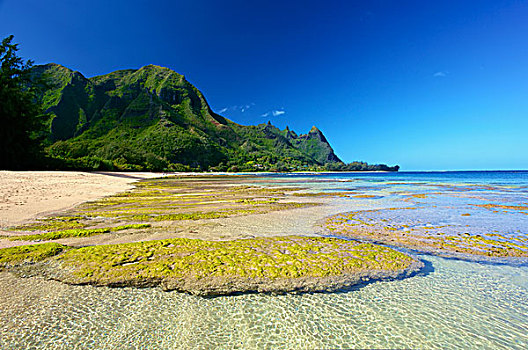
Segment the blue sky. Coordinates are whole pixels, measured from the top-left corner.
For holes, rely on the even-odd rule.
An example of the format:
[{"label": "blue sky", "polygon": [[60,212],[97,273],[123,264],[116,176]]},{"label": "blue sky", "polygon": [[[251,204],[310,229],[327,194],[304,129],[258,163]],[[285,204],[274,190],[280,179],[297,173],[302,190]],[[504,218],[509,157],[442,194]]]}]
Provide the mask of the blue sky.
[{"label": "blue sky", "polygon": [[269,121],[283,129],[286,125],[299,133],[305,133],[315,124],[323,131],[340,157],[345,161],[362,160],[374,163],[399,164],[403,170],[528,169],[528,1],[352,1],[172,1],[56,1],[0,0],[0,37],[13,34],[21,49],[20,55],[40,63],[55,62],[79,71],[88,77],[124,68],[138,68],[149,63],[166,66],[184,75],[203,92],[214,110],[240,124],[256,124]]}]

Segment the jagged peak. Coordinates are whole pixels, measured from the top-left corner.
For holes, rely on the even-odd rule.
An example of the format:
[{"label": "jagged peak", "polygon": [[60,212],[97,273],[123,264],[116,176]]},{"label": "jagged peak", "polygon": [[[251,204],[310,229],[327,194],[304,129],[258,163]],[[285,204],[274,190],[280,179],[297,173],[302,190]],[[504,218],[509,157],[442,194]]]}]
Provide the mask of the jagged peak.
[{"label": "jagged peak", "polygon": [[166,70],[170,70],[169,68],[153,64],[149,64],[142,67],[145,67],[157,69]]},{"label": "jagged peak", "polygon": [[46,63],[48,64],[37,65],[32,68],[38,75],[44,73],[47,75],[47,79],[49,79],[49,84],[53,84],[54,86],[62,88],[77,81],[89,81],[81,72],[72,70],[72,69],[56,63]]},{"label": "jagged peak", "polygon": [[54,63],[46,63],[48,64],[37,65],[32,68],[43,71],[60,71],[64,73],[72,74],[77,73],[82,74],[78,72],[75,72],[71,69],[60,64]]},{"label": "jagged peak", "polygon": [[70,69],[60,64],[54,63],[55,62],[51,62],[49,63],[38,65],[37,66],[43,67],[47,67],[52,68],[50,67],[59,68],[64,68],[70,70]]},{"label": "jagged peak", "polygon": [[79,71],[75,71],[63,65],[51,62],[51,63],[44,64],[35,66],[35,67],[40,68],[44,70],[48,70],[52,69],[66,72],[73,76],[79,76],[85,79],[87,78]]},{"label": "jagged peak", "polygon": [[309,133],[322,133],[315,125],[310,129]]},{"label": "jagged peak", "polygon": [[149,73],[162,73],[171,75],[175,75],[184,79],[185,79],[185,76],[169,68],[157,65],[151,64],[138,68],[137,72],[140,73],[146,72]]},{"label": "jagged peak", "polygon": [[297,139],[298,137],[298,135],[293,131],[289,129],[289,126],[286,126],[285,131],[286,138],[291,139]]},{"label": "jagged peak", "polygon": [[74,76],[81,77],[83,79],[87,79],[81,72],[77,71],[73,71],[72,74]]},{"label": "jagged peak", "polygon": [[308,133],[309,134],[303,135],[301,135],[301,137],[311,139],[315,138],[325,143],[329,143],[328,142],[322,131],[315,126],[312,126],[312,127]]}]

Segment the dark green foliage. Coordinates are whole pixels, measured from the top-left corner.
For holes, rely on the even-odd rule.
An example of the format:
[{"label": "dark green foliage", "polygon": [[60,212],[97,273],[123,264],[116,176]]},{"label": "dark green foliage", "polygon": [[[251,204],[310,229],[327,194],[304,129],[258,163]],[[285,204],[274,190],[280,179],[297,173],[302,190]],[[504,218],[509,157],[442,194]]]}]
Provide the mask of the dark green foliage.
[{"label": "dark green foliage", "polygon": [[[25,63],[16,55],[17,47],[10,36],[2,41],[0,49],[1,68],[0,75],[0,116],[3,126],[0,133],[0,169],[21,169],[42,167],[86,170],[213,171],[376,170],[396,170],[385,166],[373,166],[362,163],[343,164],[336,155],[321,131],[314,127],[308,134],[299,136],[287,128],[283,132],[269,123],[256,126],[239,125],[212,112],[203,95],[181,75],[169,69],[152,65],[135,70],[123,70],[87,79],[80,73],[56,64],[50,64],[33,67],[30,61]],[[42,152],[47,143],[46,154]]]},{"label": "dark green foliage", "polygon": [[317,127],[313,126],[308,134],[295,138],[287,128],[286,131],[286,136],[290,134],[290,138],[298,148],[321,164],[334,163],[342,163],[340,159],[335,155],[331,147],[323,134]]},{"label": "dark green foliage", "polygon": [[2,40],[0,47],[0,121],[3,125],[0,129],[0,169],[23,169],[39,167],[39,161],[43,156],[41,152],[41,141],[46,137],[45,128],[46,118],[41,113],[41,106],[37,103],[36,94],[40,85],[31,74],[32,61],[23,62],[22,58],[17,57],[18,45],[12,43],[13,37],[12,35]]},{"label": "dark green foliage", "polygon": [[347,164],[341,163],[332,163],[325,166],[326,170],[333,171],[399,171],[399,165],[393,166],[389,166],[385,164],[369,164],[365,162],[360,162],[356,161]]},{"label": "dark green foliage", "polygon": [[269,123],[256,126],[242,126],[213,113],[203,95],[181,75],[167,68],[151,65],[135,70],[123,70],[87,79],[79,73],[55,64],[34,67],[34,75],[47,77],[52,88],[40,97],[43,105],[53,118],[49,128],[51,145],[46,150],[54,161],[53,167],[92,170],[207,171],[269,171],[324,170],[328,166],[344,165],[335,154],[323,134],[315,127],[306,135],[298,135],[288,129],[282,131]]}]

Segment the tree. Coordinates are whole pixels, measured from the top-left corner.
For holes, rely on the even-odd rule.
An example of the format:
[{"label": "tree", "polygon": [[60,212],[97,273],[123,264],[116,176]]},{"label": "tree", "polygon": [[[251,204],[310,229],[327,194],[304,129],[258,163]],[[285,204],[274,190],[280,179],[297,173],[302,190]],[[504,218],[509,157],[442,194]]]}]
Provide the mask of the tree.
[{"label": "tree", "polygon": [[46,117],[42,113],[41,108],[37,102],[37,87],[32,80],[31,69],[33,62],[29,60],[25,62],[17,56],[18,44],[12,43],[13,35],[3,39],[0,48],[0,131],[0,169],[25,169],[39,167],[43,154],[41,144],[46,135],[45,130]]}]

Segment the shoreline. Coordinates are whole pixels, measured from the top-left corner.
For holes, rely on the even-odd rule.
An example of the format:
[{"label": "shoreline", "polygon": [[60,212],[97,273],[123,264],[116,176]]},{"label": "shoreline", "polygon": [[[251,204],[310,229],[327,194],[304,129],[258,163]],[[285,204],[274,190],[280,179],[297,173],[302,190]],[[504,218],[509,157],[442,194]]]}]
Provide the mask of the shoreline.
[{"label": "shoreline", "polygon": [[[0,262],[6,269],[15,271],[21,267],[25,275],[40,274],[72,284],[90,284],[102,286],[161,286],[166,290],[177,290],[200,295],[223,295],[257,291],[277,293],[331,291],[358,284],[363,281],[390,279],[417,272],[424,266],[422,262],[390,248],[322,237],[316,226],[317,220],[342,209],[338,204],[341,199],[339,195],[335,198],[304,196],[306,188],[298,186],[276,186],[284,182],[279,180],[263,186],[252,178],[212,176],[208,174],[186,175],[163,179],[157,174],[149,174],[153,179],[132,187],[133,182],[147,177],[113,173],[109,174],[90,174],[89,180],[119,179],[112,183],[112,190],[121,189],[120,193],[112,195],[107,190],[105,198],[86,202],[70,210],[64,203],[54,209],[57,214],[13,229],[0,242],[6,250],[0,252]],[[68,191],[89,175],[81,173],[73,173],[74,182],[66,186],[57,186],[57,191]],[[65,177],[64,173],[40,173],[32,175],[61,181]],[[39,269],[50,265],[52,269]],[[78,195],[70,201],[81,199]],[[128,192],[123,189],[136,187]]]},{"label": "shoreline", "polygon": [[[57,344],[120,348],[124,344],[140,343],[169,348],[176,342],[190,348],[210,348],[217,344],[227,344],[231,347],[262,347],[337,348],[359,346],[367,348],[421,348],[423,344],[479,348],[485,341],[490,347],[526,343],[526,336],[522,326],[528,322],[527,283],[528,267],[492,264],[448,258],[401,249],[396,249],[419,259],[425,266],[414,277],[390,278],[385,281],[362,282],[330,292],[312,293],[299,290],[282,295],[261,290],[269,283],[250,285],[236,279],[237,288],[245,285],[249,291],[225,297],[203,296],[201,286],[188,279],[192,291],[181,290],[181,286],[172,279],[157,282],[144,280],[141,275],[129,284],[104,286],[85,280],[58,281],[61,276],[36,273],[39,263],[24,266],[19,271],[4,269],[0,274],[0,294],[4,335],[0,341],[2,348],[52,347]],[[255,215],[215,219],[208,221],[180,221],[187,229],[170,230],[174,236],[201,237],[205,231],[211,232],[211,238],[231,240],[253,235],[309,232],[310,220],[326,211],[375,210],[424,205],[428,200],[411,194],[442,192],[449,199],[460,192],[465,195],[478,194],[495,195],[497,188],[465,187],[443,187],[442,179],[432,181],[437,187],[417,187],[409,175],[404,185],[383,180],[388,174],[379,181],[338,182],[332,175],[329,184],[317,175],[308,179],[284,176],[275,178],[229,177],[218,178],[217,184],[227,182],[259,186],[306,187],[290,198],[308,201],[324,201],[326,205]],[[96,251],[74,250],[62,257],[78,267],[75,251],[94,262],[120,266],[121,271],[141,272],[136,256],[127,256],[126,251],[138,251],[119,245],[119,250],[102,256]],[[67,238],[77,246],[118,243],[126,240],[165,239],[163,232],[152,234],[120,231],[84,238]],[[471,212],[462,207],[448,208],[458,214],[469,212],[471,216],[453,216],[454,223],[479,217],[528,219],[519,212],[495,213],[485,207],[473,207]],[[141,197],[148,207],[162,207],[165,203],[156,202],[157,189],[142,187],[152,181],[142,181],[134,185],[144,189],[149,198]],[[165,266],[161,246],[151,257],[144,263]],[[518,197],[526,192],[521,188],[513,193],[511,187],[503,187],[501,192]],[[215,282],[219,294],[231,291],[232,286]],[[187,203],[191,202],[189,186],[182,186],[176,191],[187,196]],[[439,225],[434,217],[421,215],[424,224]],[[306,336],[315,330],[329,333],[311,340]],[[60,272],[50,262],[41,267],[48,272]],[[197,190],[207,201],[215,199],[203,188]],[[356,198],[356,194],[377,194],[376,199]],[[134,190],[105,200],[119,200],[126,204],[125,195]],[[443,203],[444,197],[434,195],[432,204]],[[476,203],[465,196],[458,200],[463,204]],[[392,210],[389,215],[378,218],[400,218]],[[483,204],[494,202],[484,197],[477,202]],[[203,176],[192,182],[211,182]],[[461,324],[466,333],[469,337],[460,337]],[[104,270],[92,279],[108,276]],[[225,249],[230,256],[239,256],[231,249]],[[192,180],[181,175],[177,181]],[[409,220],[402,218],[397,223],[406,224]],[[162,185],[167,179],[153,180]],[[291,289],[304,286],[301,281]],[[292,220],[302,221],[302,226],[295,224]],[[105,280],[109,283],[126,281]],[[168,253],[179,253],[180,249]]]},{"label": "shoreline", "polygon": [[0,229],[11,226],[21,224],[42,216],[70,209],[82,203],[100,198],[133,188],[133,184],[139,180],[167,176],[163,173],[137,172],[133,173],[123,172],[92,172],[70,171],[0,171]]}]

